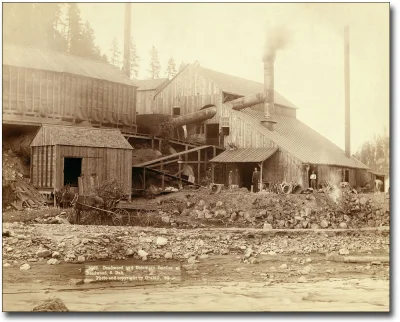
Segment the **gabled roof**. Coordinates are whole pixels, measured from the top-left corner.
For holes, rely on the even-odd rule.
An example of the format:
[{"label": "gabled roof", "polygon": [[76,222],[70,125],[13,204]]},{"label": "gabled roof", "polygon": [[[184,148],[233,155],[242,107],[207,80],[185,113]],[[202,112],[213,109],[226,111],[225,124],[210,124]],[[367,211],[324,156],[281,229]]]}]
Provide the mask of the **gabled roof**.
[{"label": "gabled roof", "polygon": [[134,82],[125,75],[116,67],[110,64],[103,62],[72,55],[51,50],[34,48],[35,47],[7,44],[3,44],[3,65],[5,65],[43,70],[55,72],[72,74],[92,78],[133,86],[135,86]]},{"label": "gabled roof", "polygon": [[87,147],[110,148],[127,149],[132,150],[132,147],[118,129],[102,129],[85,127],[50,125],[42,125],[42,126],[33,140],[31,144],[32,147],[37,146],[55,145]]},{"label": "gabled roof", "polygon": [[256,163],[261,162],[266,160],[274,154],[279,148],[240,148],[233,150],[227,150],[223,152],[211,160],[209,162],[224,163]]},{"label": "gabled roof", "polygon": [[263,112],[255,110],[251,108],[247,108],[240,111],[231,110],[233,114],[248,121],[252,127],[256,129],[269,139],[276,143],[279,147],[293,155],[304,163],[337,166],[355,168],[368,169],[368,167],[353,157],[347,158],[344,151],[319,133],[309,127],[297,119],[292,117],[288,117],[283,115],[275,115],[276,122],[274,131],[270,131],[259,123],[263,118]]},{"label": "gabled roof", "polygon": [[[193,65],[198,71],[206,77],[213,81],[221,90],[227,93],[243,96],[246,96],[251,94],[262,93],[264,90],[264,84],[250,80],[226,74],[202,67],[201,66]],[[297,108],[294,104],[289,101],[277,92],[275,90],[275,104],[293,108]]]},{"label": "gabled roof", "polygon": [[137,91],[155,90],[159,90],[166,86],[168,84],[169,80],[168,78],[162,78],[158,79],[154,79],[140,80],[136,80],[134,81],[135,83],[138,87]]}]

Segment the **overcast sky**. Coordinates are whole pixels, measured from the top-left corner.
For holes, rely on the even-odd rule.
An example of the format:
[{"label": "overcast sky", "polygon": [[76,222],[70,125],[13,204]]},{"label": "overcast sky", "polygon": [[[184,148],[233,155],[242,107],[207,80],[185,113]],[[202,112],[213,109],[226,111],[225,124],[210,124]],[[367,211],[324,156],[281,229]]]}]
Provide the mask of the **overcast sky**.
[{"label": "overcast sky", "polygon": [[[298,118],[325,136],[340,147],[344,148],[344,66],[343,28],[346,23],[350,25],[351,111],[351,149],[353,154],[366,141],[383,132],[384,127],[389,130],[389,4],[348,3],[286,4],[264,3],[242,4],[222,3],[183,4],[169,3],[164,4],[132,3],[132,35],[136,43],[140,60],[140,78],[148,78],[150,50],[153,44],[159,52],[163,78],[169,57],[174,57],[179,67],[180,62],[191,63],[197,60],[204,67],[237,76],[263,82],[262,52],[268,26],[283,25],[291,31],[291,41],[285,49],[277,53],[275,68],[275,89],[298,107]],[[82,18],[90,22],[95,31],[97,43],[107,55],[113,38],[117,37],[122,53],[124,22],[124,4],[98,3],[80,4]]]}]

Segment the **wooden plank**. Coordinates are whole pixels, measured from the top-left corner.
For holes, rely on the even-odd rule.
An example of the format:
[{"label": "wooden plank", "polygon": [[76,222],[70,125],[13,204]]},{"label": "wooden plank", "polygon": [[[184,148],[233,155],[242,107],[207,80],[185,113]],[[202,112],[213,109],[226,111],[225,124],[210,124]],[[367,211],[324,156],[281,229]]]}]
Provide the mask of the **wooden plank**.
[{"label": "wooden plank", "polygon": [[201,154],[201,150],[198,150],[198,154],[197,167],[197,179],[199,183],[200,181],[200,164]]},{"label": "wooden plank", "polygon": [[79,195],[83,195],[84,193],[84,185],[82,177],[78,177],[78,191]]},{"label": "wooden plank", "polygon": [[42,71],[40,71],[39,74],[39,101],[38,108],[39,112],[42,112],[42,108],[41,110],[42,104]]},{"label": "wooden plank", "polygon": [[45,162],[45,187],[48,187],[48,172],[49,174],[48,167],[48,147],[47,144],[44,148]]},{"label": "wooden plank", "polygon": [[54,160],[53,158],[54,148],[53,146],[50,146],[50,183],[51,187],[54,187],[54,180],[53,176]]}]

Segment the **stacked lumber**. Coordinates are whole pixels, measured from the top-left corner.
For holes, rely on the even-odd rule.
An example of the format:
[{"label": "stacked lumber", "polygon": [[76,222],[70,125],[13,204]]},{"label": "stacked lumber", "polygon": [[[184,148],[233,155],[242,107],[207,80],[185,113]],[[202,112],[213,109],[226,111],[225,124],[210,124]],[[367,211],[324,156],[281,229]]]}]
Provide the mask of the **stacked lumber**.
[{"label": "stacked lumber", "polygon": [[17,210],[22,210],[25,208],[38,208],[42,206],[46,205],[47,201],[45,197],[40,194],[35,188],[31,186],[27,183],[22,180],[18,180],[9,184],[13,190],[15,194],[15,201],[11,203],[11,206]]}]

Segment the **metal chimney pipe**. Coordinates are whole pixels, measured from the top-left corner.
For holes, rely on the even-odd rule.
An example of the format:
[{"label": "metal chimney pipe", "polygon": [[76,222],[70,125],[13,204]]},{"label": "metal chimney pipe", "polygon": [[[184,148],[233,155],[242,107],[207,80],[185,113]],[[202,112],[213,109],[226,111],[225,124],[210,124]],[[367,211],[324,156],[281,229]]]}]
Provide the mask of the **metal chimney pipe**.
[{"label": "metal chimney pipe", "polygon": [[264,119],[261,121],[265,127],[267,127],[270,131],[274,131],[274,125],[276,122],[273,117],[274,113],[274,68],[275,52],[267,54],[264,58],[264,90],[265,94],[264,109]]},{"label": "metal chimney pipe", "polygon": [[350,153],[350,60],[349,49],[350,51],[349,44],[349,26],[345,26],[344,31],[344,73],[345,95],[345,153],[346,157],[350,158],[351,154]]},{"label": "metal chimney pipe", "polygon": [[130,49],[131,43],[130,45],[131,37],[131,3],[125,3],[125,11],[124,32],[124,51],[123,68],[125,75],[129,77],[130,79]]}]

